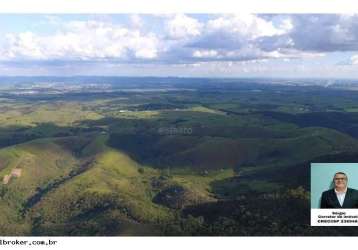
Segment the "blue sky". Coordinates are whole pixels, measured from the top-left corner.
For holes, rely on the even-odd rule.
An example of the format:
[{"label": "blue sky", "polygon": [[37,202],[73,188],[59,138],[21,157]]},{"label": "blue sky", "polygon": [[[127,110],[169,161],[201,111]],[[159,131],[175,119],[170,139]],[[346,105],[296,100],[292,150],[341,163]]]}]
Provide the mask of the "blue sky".
[{"label": "blue sky", "polygon": [[358,15],[306,14],[285,15],[233,14],[162,14],[148,15],[126,14],[104,15],[68,15],[0,14],[0,75],[113,75],[136,76],[178,76],[201,77],[305,77],[358,78]]}]

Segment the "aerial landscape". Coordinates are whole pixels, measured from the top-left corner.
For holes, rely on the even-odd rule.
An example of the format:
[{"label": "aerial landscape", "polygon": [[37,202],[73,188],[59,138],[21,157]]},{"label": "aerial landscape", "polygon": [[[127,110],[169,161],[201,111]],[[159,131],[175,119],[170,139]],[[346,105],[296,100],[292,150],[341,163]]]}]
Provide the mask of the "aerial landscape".
[{"label": "aerial landscape", "polygon": [[[15,18],[27,29],[34,28],[34,34],[14,26],[15,34],[0,25],[0,33],[7,34],[0,41],[0,214],[0,236],[173,236],[334,235],[357,235],[355,227],[310,227],[310,162],[358,162],[358,89],[357,66],[358,34],[353,33],[345,40],[343,35],[358,26],[358,17],[331,15],[254,15],[245,17],[208,15],[195,16],[177,15],[161,17],[136,16],[96,17],[102,21],[87,21],[88,16],[73,16],[1,15],[1,19],[9,22]],[[144,35],[144,18],[165,20],[168,30],[159,43],[156,32]],[[322,27],[319,38],[313,36],[307,41],[299,36],[300,29]],[[131,21],[131,30],[117,27],[110,31],[110,22],[123,22],[123,17]],[[42,19],[64,29],[51,37],[49,29],[42,27]],[[77,36],[84,36],[83,41],[75,37],[79,29],[86,29]],[[228,39],[218,40],[214,35],[221,35]],[[56,40],[64,42],[53,43],[53,48],[47,44]],[[68,19],[80,19],[68,25]],[[234,35],[228,32],[235,26]],[[69,26],[75,30],[70,35]],[[106,40],[102,45],[100,36]],[[204,26],[213,30],[205,31]]]}]

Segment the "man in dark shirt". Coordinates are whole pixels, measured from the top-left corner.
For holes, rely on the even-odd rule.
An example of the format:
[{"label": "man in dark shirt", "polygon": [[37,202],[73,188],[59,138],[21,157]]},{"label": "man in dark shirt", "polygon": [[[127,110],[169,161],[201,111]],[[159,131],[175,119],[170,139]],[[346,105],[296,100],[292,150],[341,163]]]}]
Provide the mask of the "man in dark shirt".
[{"label": "man in dark shirt", "polygon": [[358,191],[347,187],[348,178],[346,174],[342,172],[337,172],[334,176],[333,181],[334,185],[334,189],[331,189],[324,192],[322,194],[320,207],[323,208],[332,208],[330,209],[339,208],[358,208]]}]

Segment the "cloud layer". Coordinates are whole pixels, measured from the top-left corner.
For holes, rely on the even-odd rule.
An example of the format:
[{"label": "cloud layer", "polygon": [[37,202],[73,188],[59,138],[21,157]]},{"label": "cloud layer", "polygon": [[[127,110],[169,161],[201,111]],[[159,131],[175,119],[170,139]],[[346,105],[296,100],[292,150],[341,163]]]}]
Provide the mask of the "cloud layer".
[{"label": "cloud layer", "polygon": [[[327,53],[338,52],[358,52],[358,15],[254,15],[250,14],[216,15],[206,15],[202,17],[198,15],[172,14],[174,15],[126,15],[128,22],[121,22],[109,19],[101,20],[91,17],[86,20],[77,20],[65,21],[58,17],[45,16],[47,20],[51,20],[50,25],[55,23],[53,31],[44,33],[33,30],[3,34],[2,43],[0,49],[0,62],[5,63],[20,63],[24,62],[51,63],[62,63],[71,62],[94,63],[105,62],[113,64],[137,64],[196,65],[209,62],[226,63],[253,61],[263,61],[280,59],[285,60],[324,57]],[[351,65],[358,64],[357,56],[353,55],[350,60]]]}]

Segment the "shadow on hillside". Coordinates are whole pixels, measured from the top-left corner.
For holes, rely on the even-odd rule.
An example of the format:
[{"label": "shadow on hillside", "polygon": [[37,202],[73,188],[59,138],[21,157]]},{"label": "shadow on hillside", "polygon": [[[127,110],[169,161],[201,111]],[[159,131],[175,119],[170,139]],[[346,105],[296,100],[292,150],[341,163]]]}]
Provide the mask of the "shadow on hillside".
[{"label": "shadow on hillside", "polygon": [[[239,200],[226,200],[215,202],[206,203],[185,208],[182,212],[183,218],[202,218],[200,225],[196,228],[195,235],[235,236],[301,236],[305,235],[310,236],[349,236],[358,235],[358,232],[355,227],[310,227],[310,207],[309,200],[301,196],[301,189],[295,189],[288,192],[262,195],[260,196],[247,194],[246,197]],[[187,227],[184,219],[181,227],[184,231]]]},{"label": "shadow on hillside", "polygon": [[14,145],[31,141],[36,139],[47,138],[52,138],[74,136],[94,132],[100,132],[104,129],[97,127],[69,126],[59,126],[54,123],[38,123],[34,126],[12,126],[0,127],[0,149],[6,147]]},{"label": "shadow on hillside", "polygon": [[358,139],[358,112],[315,112],[299,114],[292,114],[280,112],[271,112],[267,111],[265,112],[258,112],[266,117],[270,117],[279,121],[284,122],[293,123],[301,127],[322,127],[334,129],[341,132],[348,134]]},{"label": "shadow on hillside", "polygon": [[[328,148],[323,145],[326,134],[317,136],[316,129],[307,134],[307,130],[297,128],[291,133],[282,132],[285,136],[273,132],[258,124],[255,128],[242,125],[227,127],[225,122],[211,125],[210,118],[218,118],[219,114],[207,114],[210,119],[202,121],[191,118],[191,112],[175,116],[169,116],[165,112],[159,114],[154,117],[142,119],[109,117],[97,120],[88,120],[80,122],[77,126],[84,127],[102,129],[104,133],[109,133],[108,145],[125,152],[139,163],[159,168],[190,168],[201,172],[209,170],[216,170],[229,168],[238,170],[242,167],[261,165],[275,165],[275,167],[282,167],[298,164],[324,154],[332,154],[333,152],[322,152]],[[288,170],[284,168],[279,173],[269,174],[284,179],[285,175],[291,175],[287,171],[296,172],[295,167]],[[346,150],[348,142],[331,145],[336,152]],[[299,117],[299,115],[291,115],[285,114],[284,118],[275,116],[275,119],[282,119],[286,122],[298,122],[291,117]],[[303,124],[301,126],[319,125],[317,119]],[[314,145],[316,150],[303,147],[305,143]],[[273,116],[278,113],[264,113]],[[331,131],[325,131],[328,136]],[[298,149],[293,145],[299,144]],[[289,141],[287,139],[297,139],[301,139]],[[336,135],[332,131],[332,136]],[[279,180],[285,183],[285,180]]]}]

